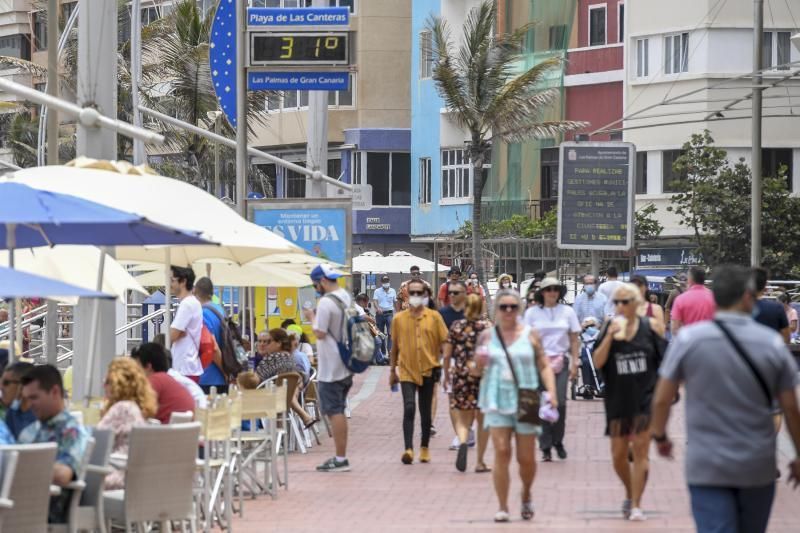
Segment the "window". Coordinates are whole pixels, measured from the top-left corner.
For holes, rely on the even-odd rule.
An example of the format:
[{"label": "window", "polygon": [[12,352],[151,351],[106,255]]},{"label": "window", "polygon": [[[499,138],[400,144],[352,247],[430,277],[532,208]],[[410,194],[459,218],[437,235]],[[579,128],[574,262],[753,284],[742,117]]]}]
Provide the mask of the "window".
[{"label": "window", "polygon": [[143,27],[155,22],[160,19],[159,9],[154,6],[149,7],[141,8],[141,23]]},{"label": "window", "polygon": [[791,32],[780,32],[764,32],[763,37],[763,44],[762,67],[765,70],[771,69],[784,70],[789,70],[791,43]]},{"label": "window", "polygon": [[334,7],[349,7],[350,13],[355,13],[355,0],[328,0],[329,6]]},{"label": "window", "polygon": [[666,36],[664,42],[665,74],[674,74],[688,71],[688,51],[689,33],[685,32],[680,34]]},{"label": "window", "polygon": [[431,32],[427,31],[420,32],[420,66],[419,75],[420,79],[432,78],[433,73],[433,44]]},{"label": "window", "polygon": [[793,149],[762,149],[762,175],[765,177],[770,177],[774,178],[778,177],[782,168],[785,167],[786,172],[785,176],[789,190],[792,191],[793,159]]},{"label": "window", "polygon": [[19,34],[15,35],[0,37],[0,56],[9,56],[27,60],[31,60],[31,55],[30,42],[27,36]]},{"label": "window", "polygon": [[[295,90],[289,90],[285,91],[275,91],[269,92],[265,98],[265,111],[278,112],[282,110],[295,110],[308,108],[309,102],[309,91]],[[332,107],[352,107],[354,104],[354,95],[355,77],[351,74],[348,90],[344,91],[328,91],[328,104]]]},{"label": "window", "polygon": [[47,49],[47,34],[46,11],[37,11],[34,15],[34,46],[37,51]]},{"label": "window", "polygon": [[312,0],[250,0],[250,7],[286,8],[311,7],[312,4]]},{"label": "window", "polygon": [[618,5],[618,42],[620,43],[624,42],[624,12],[625,4],[620,2]]},{"label": "window", "polygon": [[355,158],[356,162],[354,166],[356,178],[355,183],[368,184],[372,186],[372,202],[374,206],[410,206],[411,193],[410,180],[410,154],[401,152],[355,152]]},{"label": "window", "polygon": [[[285,169],[285,184],[284,197],[289,198],[306,198],[306,176],[302,174],[289,169]],[[297,164],[304,167],[306,166],[305,162],[298,162]]]},{"label": "window", "polygon": [[647,194],[647,152],[636,152],[636,159],[635,194]]},{"label": "window", "polygon": [[327,175],[335,179],[339,179],[342,174],[342,159],[328,159],[327,166]]},{"label": "window", "polygon": [[43,82],[41,83],[35,83],[33,88],[37,91],[45,93],[46,91],[47,84]]},{"label": "window", "polygon": [[589,46],[602,46],[607,44],[607,35],[606,31],[607,21],[607,10],[605,5],[589,5]]},{"label": "window", "polygon": [[564,48],[567,46],[566,37],[566,25],[556,25],[549,28],[549,50],[556,50]]},{"label": "window", "polygon": [[65,24],[66,22],[77,7],[78,3],[77,1],[75,2],[68,3],[64,3],[61,5],[63,21]]},{"label": "window", "polygon": [[649,39],[637,39],[636,44],[636,76],[639,78],[649,77]]},{"label": "window", "polygon": [[419,204],[423,205],[431,203],[431,170],[432,172],[431,158],[420,158],[419,163],[419,198],[418,196]]},{"label": "window", "polygon": [[450,198],[466,198],[470,197],[470,180],[471,166],[467,155],[465,149],[447,149],[442,151],[442,191],[441,196],[443,199]]},{"label": "window", "polygon": [[541,199],[553,199],[558,198],[559,192],[558,174],[559,174],[559,148],[547,148],[541,150]]},{"label": "window", "polygon": [[665,150],[662,154],[662,168],[663,192],[667,193],[680,192],[680,182],[686,181],[687,177],[686,172],[677,173],[674,168],[674,164],[677,159],[683,155],[683,150]]}]

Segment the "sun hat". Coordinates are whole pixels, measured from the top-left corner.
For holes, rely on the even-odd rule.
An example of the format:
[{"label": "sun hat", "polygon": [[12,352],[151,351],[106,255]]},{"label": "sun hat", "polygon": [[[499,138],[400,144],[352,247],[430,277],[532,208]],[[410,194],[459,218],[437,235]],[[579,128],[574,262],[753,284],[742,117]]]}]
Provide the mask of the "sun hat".
[{"label": "sun hat", "polygon": [[541,282],[539,289],[542,290],[552,286],[563,287],[563,285],[558,279],[551,277],[545,277]]},{"label": "sun hat", "polygon": [[346,275],[345,273],[339,271],[334,269],[330,264],[320,264],[313,269],[310,274],[311,280],[315,282],[319,281],[324,278],[326,279],[333,280],[337,279]]}]

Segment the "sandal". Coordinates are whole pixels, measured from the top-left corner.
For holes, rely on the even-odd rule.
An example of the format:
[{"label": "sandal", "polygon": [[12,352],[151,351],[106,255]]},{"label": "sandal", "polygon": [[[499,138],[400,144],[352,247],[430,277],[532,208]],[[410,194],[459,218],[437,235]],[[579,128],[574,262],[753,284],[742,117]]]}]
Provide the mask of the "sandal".
[{"label": "sandal", "polygon": [[487,467],[484,463],[479,463],[475,468],[475,473],[487,473],[492,471],[491,468]]},{"label": "sandal", "polygon": [[510,522],[510,516],[508,512],[506,511],[501,510],[496,513],[494,517],[494,521],[499,523],[502,522]]},{"label": "sandal", "polygon": [[522,519],[527,521],[531,520],[534,516],[534,507],[531,501],[526,501],[528,502],[523,501],[521,508],[521,515]]}]

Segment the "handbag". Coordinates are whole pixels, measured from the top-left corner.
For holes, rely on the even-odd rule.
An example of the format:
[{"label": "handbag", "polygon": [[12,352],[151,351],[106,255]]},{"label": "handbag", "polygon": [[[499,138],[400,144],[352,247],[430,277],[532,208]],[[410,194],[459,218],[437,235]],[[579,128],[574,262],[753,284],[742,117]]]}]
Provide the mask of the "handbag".
[{"label": "handbag", "polygon": [[521,388],[514,367],[512,360],[503,340],[499,327],[496,327],[496,334],[506,356],[513,379],[516,386],[518,395],[517,408],[517,420],[520,422],[538,425],[542,423],[539,413],[541,400],[539,389]]}]

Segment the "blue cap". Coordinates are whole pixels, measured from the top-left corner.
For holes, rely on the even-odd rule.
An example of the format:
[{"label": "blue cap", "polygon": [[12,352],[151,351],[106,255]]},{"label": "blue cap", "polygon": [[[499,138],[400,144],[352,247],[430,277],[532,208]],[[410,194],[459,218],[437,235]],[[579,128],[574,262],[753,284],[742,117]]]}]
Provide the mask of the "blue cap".
[{"label": "blue cap", "polygon": [[324,278],[331,280],[337,279],[345,275],[344,273],[336,270],[329,264],[320,264],[313,269],[310,274],[310,277],[312,281],[316,282]]}]

